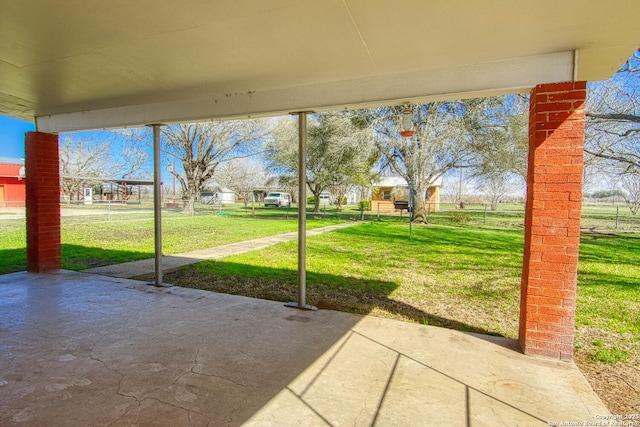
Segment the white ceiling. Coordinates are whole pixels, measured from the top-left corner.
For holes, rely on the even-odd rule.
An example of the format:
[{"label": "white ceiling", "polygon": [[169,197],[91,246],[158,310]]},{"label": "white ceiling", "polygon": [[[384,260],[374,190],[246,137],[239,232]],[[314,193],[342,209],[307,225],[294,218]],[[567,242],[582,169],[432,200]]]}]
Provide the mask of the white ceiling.
[{"label": "white ceiling", "polygon": [[40,131],[54,132],[206,119],[271,115],[303,110],[320,110],[524,91],[539,83],[573,80],[607,79],[640,45],[637,18],[640,14],[640,1],[634,0],[271,0],[194,0],[172,1],[148,0],[0,0],[0,114],[37,121]]}]

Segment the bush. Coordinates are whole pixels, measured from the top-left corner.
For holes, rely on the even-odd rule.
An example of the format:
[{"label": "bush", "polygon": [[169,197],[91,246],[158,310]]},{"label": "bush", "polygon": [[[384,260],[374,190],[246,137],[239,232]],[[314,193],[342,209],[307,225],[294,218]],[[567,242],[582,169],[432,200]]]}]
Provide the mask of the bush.
[{"label": "bush", "polygon": [[626,195],[623,191],[619,190],[600,190],[602,191],[597,191],[592,194],[592,198],[600,199],[602,198],[617,197],[624,198],[627,196]]},{"label": "bush", "polygon": [[307,199],[307,204],[314,204],[315,202],[315,197],[313,196],[309,196]]},{"label": "bush", "polygon": [[371,209],[371,200],[362,200],[358,202],[358,209],[361,211],[370,211]]},{"label": "bush", "polygon": [[472,218],[470,214],[466,212],[454,212],[451,216],[450,218],[451,222],[458,223],[467,223],[472,221]]}]

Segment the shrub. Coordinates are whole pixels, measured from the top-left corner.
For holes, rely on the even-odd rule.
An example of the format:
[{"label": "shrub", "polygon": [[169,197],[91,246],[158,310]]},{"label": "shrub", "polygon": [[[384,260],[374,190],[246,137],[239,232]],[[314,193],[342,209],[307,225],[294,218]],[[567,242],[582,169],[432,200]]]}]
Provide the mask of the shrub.
[{"label": "shrub", "polygon": [[358,203],[358,209],[362,211],[370,211],[371,209],[371,200],[360,200]]},{"label": "shrub", "polygon": [[597,191],[592,194],[592,197],[598,199],[604,198],[615,197],[625,198],[626,194],[623,191],[619,190],[600,190],[602,191]]},{"label": "shrub", "polygon": [[458,223],[466,223],[471,222],[472,218],[470,214],[466,212],[454,212],[451,216],[450,218],[451,222]]}]

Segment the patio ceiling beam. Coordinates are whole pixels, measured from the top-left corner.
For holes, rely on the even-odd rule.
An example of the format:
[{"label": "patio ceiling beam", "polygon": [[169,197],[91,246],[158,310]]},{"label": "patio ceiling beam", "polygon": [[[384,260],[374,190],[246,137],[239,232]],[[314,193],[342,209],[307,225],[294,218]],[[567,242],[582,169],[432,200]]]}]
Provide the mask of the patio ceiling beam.
[{"label": "patio ceiling beam", "polygon": [[264,90],[247,87],[244,91],[229,93],[202,90],[200,96],[195,98],[134,105],[127,105],[99,108],[94,105],[76,107],[79,111],[35,117],[38,131],[53,133],[140,126],[150,123],[169,123],[215,119],[233,119],[287,114],[293,111],[322,111],[360,108],[411,102],[420,102],[529,92],[537,84],[574,80],[576,59],[574,50],[556,53],[471,64],[449,68],[421,70],[390,74],[382,74],[340,81],[320,82],[303,86]]}]

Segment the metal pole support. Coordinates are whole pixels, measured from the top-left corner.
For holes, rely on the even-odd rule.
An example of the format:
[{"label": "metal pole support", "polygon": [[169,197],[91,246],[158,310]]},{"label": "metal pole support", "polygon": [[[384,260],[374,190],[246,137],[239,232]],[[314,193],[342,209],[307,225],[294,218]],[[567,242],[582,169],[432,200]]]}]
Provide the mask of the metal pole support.
[{"label": "metal pole support", "polygon": [[306,304],[306,202],[305,192],[306,186],[306,145],[307,123],[307,112],[298,112],[299,131],[299,144],[298,197],[298,303],[290,302],[284,305],[290,307],[307,310],[317,310],[317,307]]},{"label": "metal pole support", "polygon": [[162,254],[162,228],[161,217],[162,197],[161,176],[160,153],[160,124],[152,124],[153,134],[153,145],[154,167],[154,228],[155,250],[155,280],[149,284],[159,287],[163,287]]}]

